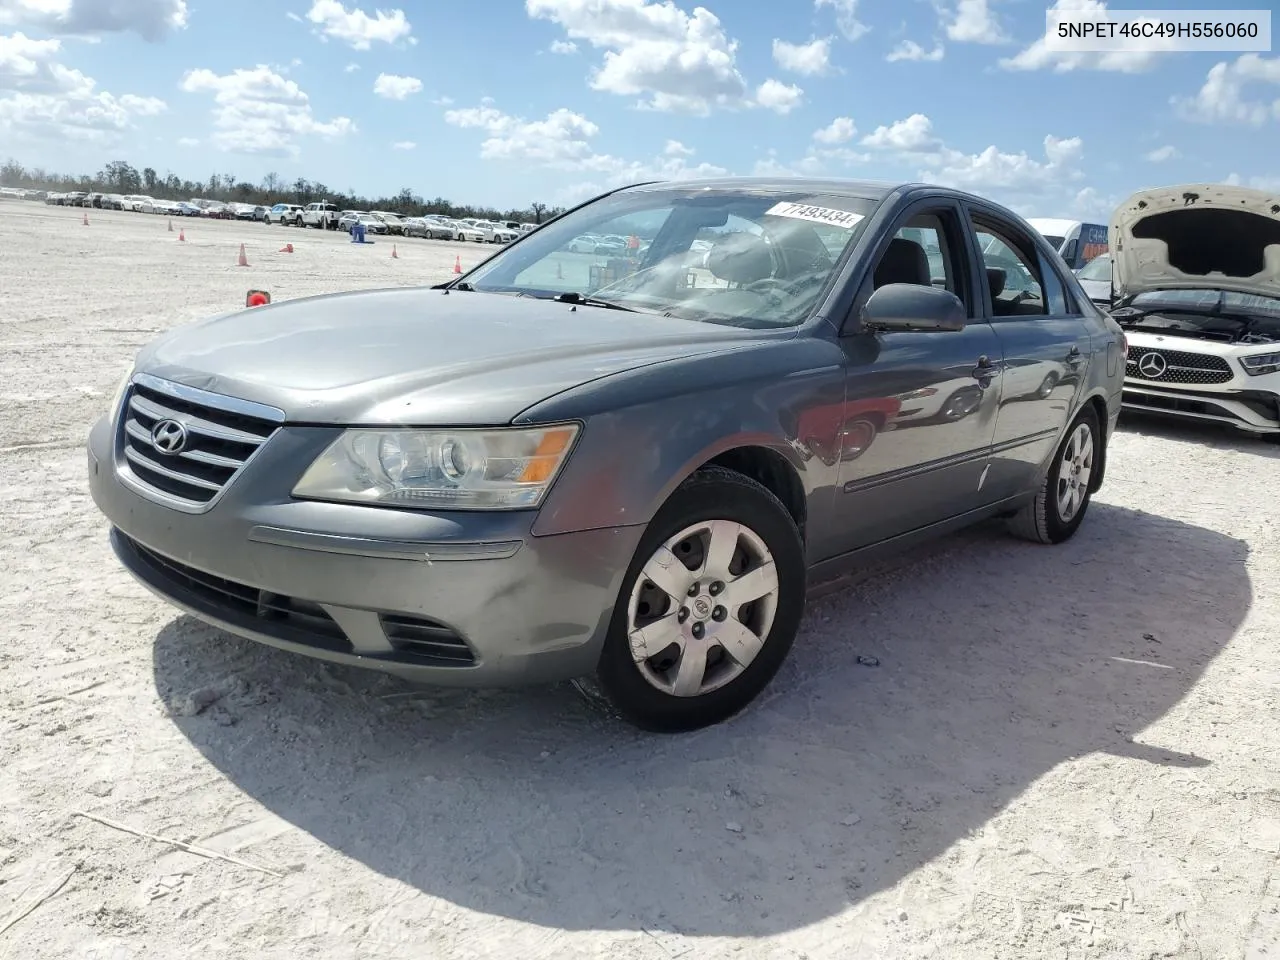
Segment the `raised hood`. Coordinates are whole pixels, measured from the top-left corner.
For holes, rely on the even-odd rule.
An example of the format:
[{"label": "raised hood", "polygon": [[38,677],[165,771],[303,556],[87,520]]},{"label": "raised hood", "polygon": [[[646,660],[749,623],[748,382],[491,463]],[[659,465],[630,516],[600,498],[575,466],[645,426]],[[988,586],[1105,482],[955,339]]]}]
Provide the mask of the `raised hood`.
[{"label": "raised hood", "polygon": [[1117,300],[1153,290],[1212,289],[1280,298],[1280,194],[1217,184],[1194,184],[1141,191],[1128,198],[1115,212],[1111,226],[1111,250],[1113,258],[1113,291]]},{"label": "raised hood", "polygon": [[294,422],[335,424],[494,425],[506,423],[528,407],[569,388],[641,365],[741,346],[754,335],[738,329],[659,316],[486,293],[404,288],[297,299],[237,312],[177,328],[146,347],[138,357],[137,370],[190,386],[278,407]]}]

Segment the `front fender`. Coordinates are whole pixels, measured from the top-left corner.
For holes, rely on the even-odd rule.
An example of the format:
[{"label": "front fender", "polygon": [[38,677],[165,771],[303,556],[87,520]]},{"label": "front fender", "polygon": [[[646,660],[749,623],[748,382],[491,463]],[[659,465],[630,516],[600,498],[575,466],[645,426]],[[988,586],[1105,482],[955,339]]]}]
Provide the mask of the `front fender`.
[{"label": "front fender", "polygon": [[807,412],[842,404],[844,395],[843,354],[830,342],[806,338],[706,356],[677,359],[605,378],[538,404],[517,418],[516,423],[576,419],[585,423],[580,439],[543,505],[531,531],[538,536],[648,523],[673,490],[699,467],[727,451],[742,447],[761,447],[780,455],[795,471],[809,504],[809,517],[819,520],[814,501],[834,495],[837,467],[811,454],[800,435]]}]

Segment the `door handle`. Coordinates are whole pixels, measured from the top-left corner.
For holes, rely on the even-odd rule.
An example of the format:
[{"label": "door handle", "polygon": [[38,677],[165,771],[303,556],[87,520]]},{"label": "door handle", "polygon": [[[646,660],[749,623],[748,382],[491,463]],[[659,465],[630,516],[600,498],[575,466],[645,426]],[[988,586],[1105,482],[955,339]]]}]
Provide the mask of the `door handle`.
[{"label": "door handle", "polygon": [[988,356],[984,355],[979,357],[976,365],[971,372],[971,376],[975,379],[979,381],[982,386],[987,386],[998,371],[999,365],[991,360]]}]

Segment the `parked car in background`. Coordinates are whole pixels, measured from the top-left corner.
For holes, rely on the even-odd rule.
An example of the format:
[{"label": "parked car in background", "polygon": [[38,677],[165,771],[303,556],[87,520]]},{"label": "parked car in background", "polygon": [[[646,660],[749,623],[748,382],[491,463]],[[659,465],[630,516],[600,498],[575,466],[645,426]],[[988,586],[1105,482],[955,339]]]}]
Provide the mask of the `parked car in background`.
[{"label": "parked car in background", "polygon": [[388,234],[401,235],[404,233],[404,218],[397,213],[385,211],[370,211],[372,216],[382,221],[386,225]]},{"label": "parked car in background", "polygon": [[358,222],[363,225],[366,233],[386,235],[389,229],[385,222],[369,213],[345,214],[340,222],[340,228],[350,233],[354,224]]},{"label": "parked car in background", "polygon": [[[645,728],[682,731],[721,721],[748,705],[775,676],[797,635],[809,583],[854,567],[872,551],[905,546],[985,518],[1006,517],[1016,535],[1048,545],[1074,536],[1102,479],[1124,379],[1121,328],[1091,303],[1053,249],[1023,219],[984,198],[936,186],[786,179],[645,184],[617,190],[581,206],[439,287],[352,292],[287,301],[174,328],[143,349],[88,441],[88,482],[118,558],[135,577],[180,608],[225,630],[302,654],[441,684],[496,685],[574,679],[597,687],[623,715]],[[978,395],[973,412],[947,422],[866,433],[863,413],[891,418],[902,394],[968,377]],[[640,223],[650,246],[634,264],[602,256],[563,270],[564,250],[577,235],[632,236]],[[1039,289],[1008,297],[981,249],[1005,251],[1036,279]],[[1006,370],[1025,366],[1020,383],[1055,374],[1052,390],[1006,403]],[[691,240],[706,230],[721,230],[703,267],[688,267]]]},{"label": "parked car in background", "polygon": [[340,214],[336,205],[326,201],[309,203],[302,211],[302,221],[301,226],[334,230],[338,229]]},{"label": "parked car in background", "polygon": [[1280,442],[1280,263],[1272,253],[1280,242],[1280,209],[1273,193],[1218,184],[1189,184],[1141,191],[1128,198],[1116,211],[1111,228],[1115,243],[1112,253],[1114,305],[1111,313],[1125,331],[1127,346],[1124,404],[1131,409],[1227,426]]},{"label": "parked car in background", "polygon": [[204,215],[204,209],[188,201],[182,201],[177,203],[177,211],[178,215],[186,217],[199,217]]},{"label": "parked car in background", "polygon": [[443,222],[435,219],[422,217],[424,218],[407,218],[404,223],[404,232],[406,236],[448,240],[453,239],[455,230]]},{"label": "parked car in background", "polygon": [[1104,309],[1111,307],[1112,293],[1111,287],[1112,279],[1112,269],[1111,254],[1103,253],[1094,258],[1077,271],[1077,277],[1082,287],[1093,302]]},{"label": "parked car in background", "polygon": [[1042,218],[1034,218],[1027,221],[1038,230],[1055,249],[1071,269],[1076,270],[1108,250],[1108,231],[1106,225],[1073,220]]},{"label": "parked car in background", "polygon": [[452,232],[451,239],[456,241],[473,242],[485,242],[486,238],[484,231],[478,229],[471,224],[460,220],[446,220],[442,221]]},{"label": "parked car in background", "polygon": [[302,205],[286,203],[277,203],[268,210],[265,222],[269,224],[279,224],[300,225],[303,210]]}]

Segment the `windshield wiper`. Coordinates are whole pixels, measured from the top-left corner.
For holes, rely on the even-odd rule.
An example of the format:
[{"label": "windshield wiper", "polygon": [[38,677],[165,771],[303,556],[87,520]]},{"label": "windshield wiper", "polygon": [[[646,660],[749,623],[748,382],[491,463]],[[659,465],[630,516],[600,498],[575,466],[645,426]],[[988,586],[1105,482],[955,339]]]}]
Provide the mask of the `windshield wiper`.
[{"label": "windshield wiper", "polygon": [[547,298],[557,302],[568,303],[576,305],[590,306],[629,312],[642,312],[636,309],[616,302],[588,296],[573,291],[569,291]]}]

